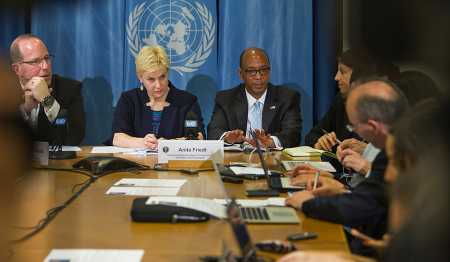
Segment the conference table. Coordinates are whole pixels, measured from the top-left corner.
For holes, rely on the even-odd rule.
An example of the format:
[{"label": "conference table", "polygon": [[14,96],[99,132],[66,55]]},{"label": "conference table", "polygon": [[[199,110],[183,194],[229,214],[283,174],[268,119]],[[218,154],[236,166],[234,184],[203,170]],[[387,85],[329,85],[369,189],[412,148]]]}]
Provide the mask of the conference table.
[{"label": "conference table", "polygon": [[[201,172],[197,175],[188,175],[174,171],[162,171],[146,170],[144,171],[120,172],[109,174],[98,179],[64,209],[40,232],[28,239],[13,246],[12,253],[12,261],[43,261],[52,249],[144,249],[143,261],[199,261],[199,256],[212,255],[220,255],[224,242],[235,254],[239,254],[239,249],[227,221],[213,218],[206,222],[194,223],[141,223],[133,222],[130,216],[131,205],[136,196],[106,195],[105,193],[114,183],[123,178],[187,179],[177,195],[211,198],[223,198],[229,197],[245,198],[245,189],[266,188],[265,180],[246,180],[244,184],[222,183],[220,176],[213,171]],[[73,187],[86,181],[88,177],[79,173],[64,171],[40,169],[34,169],[30,174],[19,181],[17,193],[18,199],[16,204],[17,210],[14,222],[14,231],[16,238],[24,235],[43,218],[48,210],[66,201],[79,186]],[[317,232],[319,238],[295,242],[298,250],[321,250],[349,252],[342,226],[306,217],[299,211],[300,224],[249,224],[248,228],[253,242],[276,239],[283,240],[290,234],[305,231]],[[82,151],[77,153],[77,158],[70,160],[49,160],[49,167],[67,169],[75,162],[90,155],[91,147],[83,147]],[[115,154],[114,156],[125,158],[146,165],[153,166],[157,161],[156,155],[135,155]],[[248,161],[249,154],[237,152],[225,152],[225,163]],[[271,152],[267,162],[270,169],[281,169],[278,165],[281,156],[280,152]],[[263,252],[262,255],[274,258],[279,257]],[[250,161],[256,161],[256,153]]]}]

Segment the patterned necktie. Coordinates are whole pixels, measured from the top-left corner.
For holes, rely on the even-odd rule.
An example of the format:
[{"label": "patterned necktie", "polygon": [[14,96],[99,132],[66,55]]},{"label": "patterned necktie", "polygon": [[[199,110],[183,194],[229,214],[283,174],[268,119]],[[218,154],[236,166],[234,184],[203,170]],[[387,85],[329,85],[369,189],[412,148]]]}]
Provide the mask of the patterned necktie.
[{"label": "patterned necktie", "polygon": [[[262,103],[258,101],[256,101],[253,105],[250,110],[249,121],[250,126],[246,129],[252,128],[250,129],[261,129],[262,127],[262,113],[261,115],[262,107]],[[247,136],[250,137],[252,136]]]}]

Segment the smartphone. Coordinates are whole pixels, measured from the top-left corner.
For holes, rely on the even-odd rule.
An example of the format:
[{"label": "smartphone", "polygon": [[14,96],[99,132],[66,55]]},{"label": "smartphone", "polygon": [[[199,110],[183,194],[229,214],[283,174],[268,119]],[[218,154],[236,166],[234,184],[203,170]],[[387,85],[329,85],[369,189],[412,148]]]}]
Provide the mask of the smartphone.
[{"label": "smartphone", "polygon": [[246,193],[247,197],[252,197],[269,196],[279,196],[279,191],[271,189],[257,189],[255,190],[247,190]]}]

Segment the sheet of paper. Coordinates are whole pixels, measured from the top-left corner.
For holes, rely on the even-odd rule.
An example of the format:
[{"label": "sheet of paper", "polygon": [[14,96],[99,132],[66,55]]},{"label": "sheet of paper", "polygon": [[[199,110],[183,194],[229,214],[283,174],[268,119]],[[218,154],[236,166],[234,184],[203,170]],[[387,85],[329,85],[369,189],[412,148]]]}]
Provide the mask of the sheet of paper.
[{"label": "sheet of paper", "polygon": [[53,249],[45,259],[44,262],[96,262],[101,261],[118,262],[122,261],[133,262],[140,262],[144,254],[144,250],[137,249],[135,250],[104,249]]},{"label": "sheet of paper", "polygon": [[113,146],[96,146],[92,148],[91,153],[121,153],[130,152],[134,152],[138,149],[132,148],[125,148]]},{"label": "sheet of paper", "polygon": [[302,164],[306,164],[310,165],[316,169],[328,172],[336,172],[335,168],[328,162],[318,161],[297,161],[291,160],[293,161],[287,161],[283,160],[282,162],[285,169],[289,171],[290,170],[294,169],[297,166]]},{"label": "sheet of paper", "polygon": [[133,187],[117,186],[113,186],[105,193],[108,195],[118,195],[141,196],[176,196],[178,192],[181,189],[178,187]]},{"label": "sheet of paper", "polygon": [[147,149],[135,149],[135,151],[126,152],[122,152],[125,154],[134,155],[147,155],[158,154],[158,153],[157,149],[153,150]]},{"label": "sheet of paper", "polygon": [[319,156],[323,153],[325,152],[325,151],[317,149],[307,146],[299,146],[301,147],[287,148],[282,151],[292,156],[296,157],[305,156]]},{"label": "sheet of paper", "polygon": [[179,206],[184,207],[203,212],[209,214],[218,218],[226,218],[226,207],[218,203],[211,199],[192,197],[151,197],[147,200],[146,204],[165,204]]},{"label": "sheet of paper", "polygon": [[[255,200],[253,199],[236,199],[236,202],[240,205],[245,207],[249,207],[270,206],[285,206],[285,198],[277,197],[272,197],[274,198],[260,199]],[[218,203],[222,205],[226,205],[227,204],[226,199],[212,199],[217,203]]]},{"label": "sheet of paper", "polygon": [[249,174],[264,175],[264,170],[261,168],[249,167],[231,166],[230,168],[234,173],[234,174],[238,175]]},{"label": "sheet of paper", "polygon": [[[233,151],[240,152],[244,151],[243,146],[240,144],[228,144],[224,143],[224,151]],[[283,147],[273,147],[275,148],[270,148],[271,151],[280,151],[284,149]],[[248,150],[252,150],[255,148],[248,144],[245,145],[250,149]],[[265,148],[262,148],[263,151],[265,151]]]},{"label": "sheet of paper", "polygon": [[172,187],[179,188],[188,180],[184,179],[143,179],[127,178],[123,178],[114,184],[114,186],[119,186],[140,187],[167,187],[171,188]]},{"label": "sheet of paper", "polygon": [[81,148],[76,146],[63,146],[62,149],[62,151],[77,151],[75,152],[81,151]]}]

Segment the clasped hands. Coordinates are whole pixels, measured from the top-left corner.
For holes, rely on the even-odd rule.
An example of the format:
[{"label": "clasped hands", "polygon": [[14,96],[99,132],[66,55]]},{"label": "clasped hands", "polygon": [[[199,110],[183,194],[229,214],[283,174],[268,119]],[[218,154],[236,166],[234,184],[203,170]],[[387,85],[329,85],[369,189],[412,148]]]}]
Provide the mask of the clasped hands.
[{"label": "clasped hands", "polygon": [[[249,138],[245,137],[245,132],[241,130],[237,129],[234,130],[230,131],[229,131],[225,134],[224,139],[225,142],[231,144],[247,142],[248,143],[255,147],[256,147],[256,143],[255,138]],[[261,145],[262,146],[267,148],[271,147],[275,147],[274,142],[270,134],[266,134],[264,130],[262,129],[254,129],[255,135],[256,138],[260,141]]]},{"label": "clasped hands", "polygon": [[353,138],[351,139],[346,139],[337,147],[336,154],[341,164],[346,168],[353,170],[358,173],[362,175],[366,175],[371,168],[371,164],[369,161],[362,157],[362,154],[367,145],[366,143]]},{"label": "clasped hands", "polygon": [[[147,134],[143,139],[143,143],[144,147],[149,149],[152,150],[156,150],[158,146],[158,140],[166,139],[164,138],[159,138],[159,139],[153,134]],[[200,132],[198,132],[197,135],[197,139],[199,140],[203,140],[204,138],[203,134]],[[187,138],[183,137],[179,137],[181,138],[175,138],[178,140],[184,140]]]},{"label": "clasped hands", "polygon": [[25,112],[29,113],[33,109],[37,107],[39,103],[43,101],[45,97],[49,96],[52,90],[52,89],[48,87],[47,83],[44,78],[40,77],[32,77],[22,88],[23,92],[23,98],[24,100],[22,106]]}]

